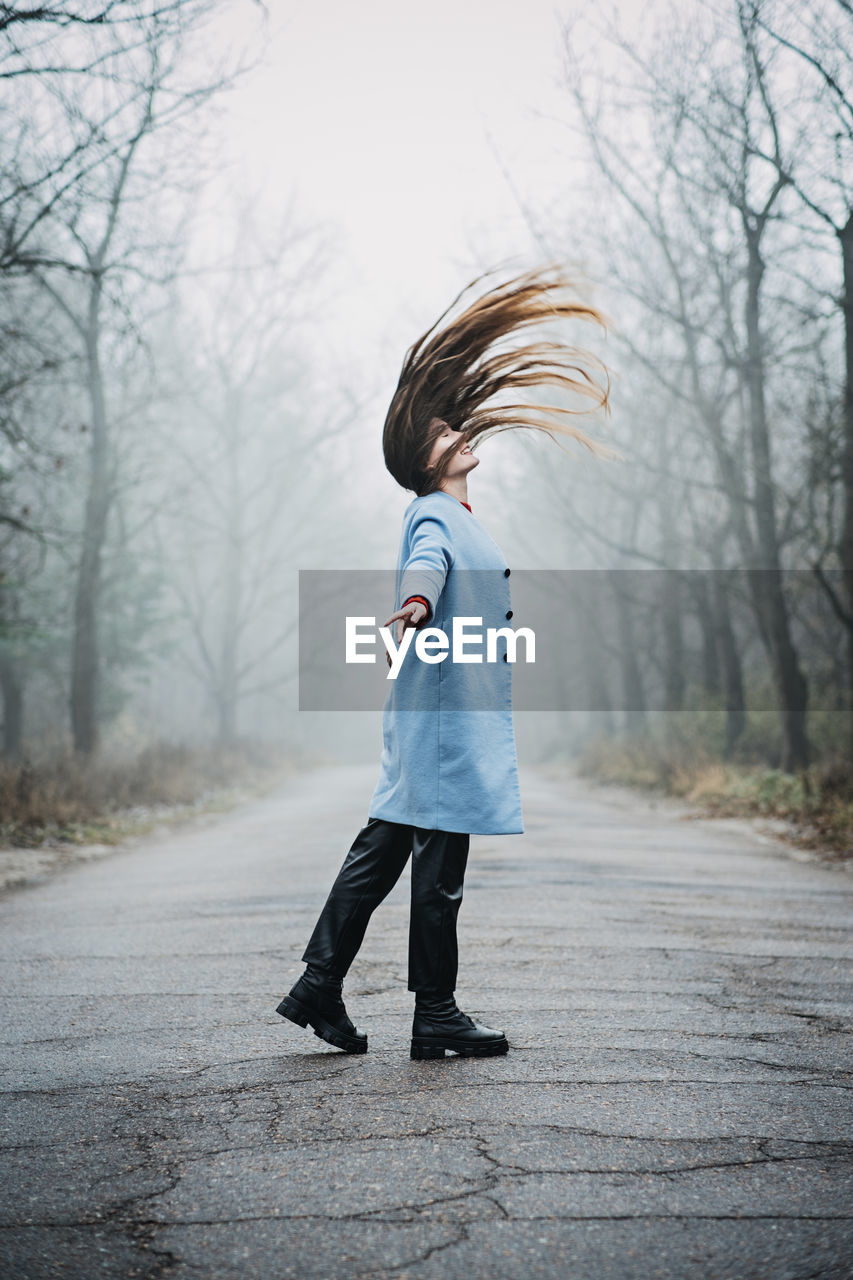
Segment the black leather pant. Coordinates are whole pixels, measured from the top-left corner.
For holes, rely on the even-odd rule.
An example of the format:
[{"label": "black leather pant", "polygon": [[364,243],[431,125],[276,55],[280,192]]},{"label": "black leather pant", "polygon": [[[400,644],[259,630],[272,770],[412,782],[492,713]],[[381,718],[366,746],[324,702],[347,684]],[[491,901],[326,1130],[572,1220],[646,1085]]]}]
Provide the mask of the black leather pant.
[{"label": "black leather pant", "polygon": [[353,843],[333,885],[302,959],[343,978],[361,946],[371,914],[396,884],[411,854],[413,859],[409,940],[408,990],[432,994],[447,994],[455,990],[458,966],[456,922],[461,901],[470,840],[469,834],[432,830],[370,818]]}]

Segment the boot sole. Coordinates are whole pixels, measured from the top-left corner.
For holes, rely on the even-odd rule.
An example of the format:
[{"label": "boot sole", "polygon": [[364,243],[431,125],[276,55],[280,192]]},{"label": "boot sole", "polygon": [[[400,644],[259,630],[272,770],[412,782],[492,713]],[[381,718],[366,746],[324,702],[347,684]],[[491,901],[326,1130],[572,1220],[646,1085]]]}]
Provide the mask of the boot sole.
[{"label": "boot sole", "polygon": [[456,1042],[452,1037],[445,1038],[412,1038],[410,1058],[418,1060],[444,1059],[446,1050],[463,1057],[486,1057],[503,1055],[508,1052],[509,1044],[505,1037],[500,1040],[477,1044]]},{"label": "boot sole", "polygon": [[358,1054],[367,1052],[367,1038],[361,1039],[348,1036],[331,1025],[306,1006],[287,995],[277,1007],[276,1013],[302,1027],[311,1027],[315,1035],[337,1048],[349,1053]]}]

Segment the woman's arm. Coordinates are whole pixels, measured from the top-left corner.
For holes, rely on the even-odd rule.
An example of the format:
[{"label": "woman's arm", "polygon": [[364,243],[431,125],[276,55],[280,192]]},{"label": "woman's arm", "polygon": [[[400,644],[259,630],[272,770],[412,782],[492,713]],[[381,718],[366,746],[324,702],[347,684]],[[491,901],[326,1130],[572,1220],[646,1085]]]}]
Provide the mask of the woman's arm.
[{"label": "woman's arm", "polygon": [[407,603],[414,597],[418,597],[426,603],[429,618],[436,614],[438,600],[454,560],[454,550],[451,532],[445,520],[438,514],[425,514],[415,517],[408,531],[408,553],[402,567],[399,599]]}]

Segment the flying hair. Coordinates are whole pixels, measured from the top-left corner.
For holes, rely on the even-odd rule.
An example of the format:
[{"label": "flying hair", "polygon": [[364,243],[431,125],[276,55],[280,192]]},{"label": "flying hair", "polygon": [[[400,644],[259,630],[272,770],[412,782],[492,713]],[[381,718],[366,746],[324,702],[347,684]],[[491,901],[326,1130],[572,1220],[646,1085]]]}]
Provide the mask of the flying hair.
[{"label": "flying hair", "polygon": [[[536,326],[554,326],[554,322],[581,319],[606,327],[605,317],[594,307],[581,301],[573,283],[558,265],[550,264],[514,277],[490,289],[441,327],[462,298],[493,271],[476,278],[462,291],[428,331],[409,348],[383,427],[383,450],[387,468],[401,486],[421,496],[439,488],[452,456],[474,440],[506,430],[529,429],[543,432],[556,442],[556,436],[570,437],[601,457],[619,456],[574,425],[573,419],[599,409],[609,413],[610,376],[606,365],[593,353],[567,345],[556,337],[521,334]],[[446,423],[464,436],[444,452],[434,467],[426,469],[432,445]],[[528,395],[530,388],[558,389],[560,404],[539,403]]]}]

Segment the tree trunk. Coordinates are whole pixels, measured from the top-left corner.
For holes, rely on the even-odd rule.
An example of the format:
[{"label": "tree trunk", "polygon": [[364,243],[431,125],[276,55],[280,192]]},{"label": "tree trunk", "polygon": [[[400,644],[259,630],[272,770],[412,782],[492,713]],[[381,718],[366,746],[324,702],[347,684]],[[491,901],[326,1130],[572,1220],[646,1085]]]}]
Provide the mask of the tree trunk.
[{"label": "tree trunk", "polygon": [[582,648],[581,654],[585,679],[589,695],[589,710],[597,730],[606,736],[613,736],[613,710],[606,674],[602,642],[605,631],[601,624],[599,584],[603,581],[598,573],[588,575],[575,574],[575,582],[581,585],[579,593],[579,606],[576,613]]},{"label": "tree trunk", "polygon": [[691,575],[690,583],[700,627],[702,644],[702,685],[705,692],[711,699],[716,699],[722,694],[722,686],[720,652],[715,624],[715,611],[709,588],[709,576],[707,572],[699,571]]},{"label": "tree trunk", "polygon": [[239,428],[240,418],[239,396],[231,392],[225,396],[225,431],[228,461],[228,493],[226,498],[225,521],[226,546],[223,569],[224,607],[220,665],[219,712],[218,737],[221,745],[232,746],[237,738],[237,711],[239,692],[238,662],[240,633],[242,624],[244,529],[245,516],[241,481]]},{"label": "tree trunk", "polygon": [[[843,510],[843,523],[839,553],[842,569],[848,615],[853,615],[853,208],[847,222],[838,233],[842,251],[843,273],[843,289],[842,304],[844,320],[845,352],[845,375],[842,460]],[[853,628],[847,627],[847,660],[848,668],[847,689],[850,751],[853,756]]]},{"label": "tree trunk", "polygon": [[0,684],[3,700],[3,755],[12,760],[20,759],[23,721],[23,688],[17,667],[11,659],[5,656],[0,659]]},{"label": "tree trunk", "polygon": [[644,733],[646,728],[646,704],[641,671],[638,662],[630,602],[618,582],[619,570],[609,573],[616,600],[622,673],[623,704],[625,713],[625,728],[628,736],[638,736]]},{"label": "tree trunk", "polygon": [[684,669],[684,648],[681,609],[681,584],[677,572],[673,570],[663,570],[661,616],[663,633],[664,677],[664,705],[667,712],[679,711],[683,708],[686,683]]},{"label": "tree trunk", "polygon": [[781,714],[783,742],[781,767],[791,772],[808,766],[809,748],[806,723],[807,701],[807,684],[792,640],[788,610],[783,588],[765,397],[765,385],[762,342],[760,330],[760,291],[764,268],[759,245],[760,231],[747,222],[746,233],[748,251],[747,290],[745,313],[747,338],[746,375],[749,429],[754,486],[753,497],[760,568],[748,574],[753,603],[769,652],[774,683]]},{"label": "tree trunk", "polygon": [[740,656],[731,617],[728,586],[731,574],[724,571],[713,571],[712,580],[713,616],[717,648],[722,668],[726,715],[726,724],[724,750],[725,758],[730,759],[745,727],[745,716],[743,674]]},{"label": "tree trunk", "polygon": [[102,282],[100,272],[92,274],[85,337],[87,380],[91,411],[89,470],[81,553],[75,593],[70,706],[74,748],[79,754],[90,755],[96,750],[98,739],[97,705],[99,676],[98,627],[98,602],[101,583],[101,566],[110,500],[107,469],[107,423],[103,377],[100,359],[100,309]]}]

